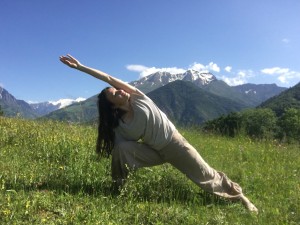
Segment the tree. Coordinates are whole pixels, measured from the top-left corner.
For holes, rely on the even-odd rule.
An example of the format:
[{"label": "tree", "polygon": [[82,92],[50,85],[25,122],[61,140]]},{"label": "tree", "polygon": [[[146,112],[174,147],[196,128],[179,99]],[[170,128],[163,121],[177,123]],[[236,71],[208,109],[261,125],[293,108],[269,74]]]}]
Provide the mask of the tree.
[{"label": "tree", "polygon": [[208,121],[204,124],[203,129],[206,131],[212,132],[227,136],[234,137],[239,134],[241,126],[241,117],[240,113],[236,112],[232,112],[227,115],[223,115],[220,117],[213,120]]},{"label": "tree", "polygon": [[0,104],[0,116],[3,116],[4,115],[4,111],[3,113],[2,109]]},{"label": "tree", "polygon": [[243,129],[245,130],[246,134],[252,137],[257,138],[272,138],[277,127],[276,122],[277,124],[277,118],[275,114],[271,109],[265,108],[261,108],[259,109],[252,109],[244,111],[242,115]]},{"label": "tree", "polygon": [[279,120],[278,123],[280,127],[282,133],[282,137],[286,137],[288,142],[289,141],[294,140],[298,140],[299,142],[300,136],[300,109],[293,108],[287,109],[283,115]]}]

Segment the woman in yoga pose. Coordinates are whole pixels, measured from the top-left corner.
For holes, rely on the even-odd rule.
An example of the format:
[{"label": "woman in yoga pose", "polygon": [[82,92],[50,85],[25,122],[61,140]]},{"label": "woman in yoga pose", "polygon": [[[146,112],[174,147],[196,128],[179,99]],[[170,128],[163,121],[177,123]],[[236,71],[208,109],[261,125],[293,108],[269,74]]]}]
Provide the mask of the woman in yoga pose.
[{"label": "woman in yoga pose", "polygon": [[97,145],[96,150],[100,155],[105,156],[112,155],[111,173],[113,181],[118,187],[122,185],[126,179],[129,171],[144,167],[159,165],[165,163],[169,163],[184,174],[200,187],[206,191],[233,200],[240,200],[249,211],[257,212],[257,209],[243,193],[241,188],[237,183],[233,182],[223,173],[215,170],[206,163],[195,148],[189,144],[163,112],[157,107],[153,101],[142,92],[136,88],[110,75],[103,72],[86,66],[70,55],[60,56],[60,61],[70,67],[88,74],[107,83],[112,86],[106,88],[99,94],[98,99],[99,119]]}]

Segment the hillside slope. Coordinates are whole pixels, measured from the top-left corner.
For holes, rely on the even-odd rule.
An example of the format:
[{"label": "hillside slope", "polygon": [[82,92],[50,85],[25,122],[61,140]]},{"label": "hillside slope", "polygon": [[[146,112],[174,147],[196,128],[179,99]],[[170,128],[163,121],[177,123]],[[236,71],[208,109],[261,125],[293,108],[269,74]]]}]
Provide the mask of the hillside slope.
[{"label": "hillside slope", "polygon": [[277,95],[286,90],[288,88],[282,87],[280,87],[275,84],[255,84],[248,83],[244,84],[235,86],[232,86],[232,88],[241,93],[245,94],[259,103],[261,103],[272,97]]},{"label": "hillside slope", "polygon": [[22,100],[17,99],[5,89],[1,87],[0,88],[0,104],[5,116],[10,117],[19,117],[32,119],[37,117],[38,116],[32,107],[26,102]]},{"label": "hillside slope", "polygon": [[183,81],[177,80],[153,91],[148,94],[148,95],[158,106],[161,110],[167,114],[170,119],[180,124],[184,125],[201,124],[206,121],[217,117],[223,114],[227,114],[234,111],[239,111],[245,108],[247,108],[247,104],[242,104],[236,101],[223,97],[213,94],[202,89],[190,82]]},{"label": "hillside slope", "polygon": [[262,103],[259,107],[262,108],[269,108],[273,110],[276,114],[277,116],[281,116],[287,108],[295,108],[300,109],[300,83],[298,83],[298,84],[288,89],[277,96],[275,96]]},{"label": "hillside slope", "polygon": [[97,95],[95,95],[82,102],[75,103],[66,107],[52,112],[40,118],[45,119],[50,119],[62,121],[76,122],[83,123],[89,123],[94,122],[96,121],[98,116],[97,101]]},{"label": "hillside slope", "polygon": [[[226,114],[233,111],[240,111],[240,110],[248,107],[248,105],[240,103],[236,101],[213,94],[200,88],[191,82],[185,81],[177,80],[155,90],[147,94],[168,116],[169,118],[178,123],[186,125],[193,124],[200,124],[207,120],[215,118],[223,114]],[[97,121],[98,116],[97,101],[97,96],[93,96],[85,101],[60,109],[49,114],[42,118],[44,118],[65,121],[89,123]]]}]

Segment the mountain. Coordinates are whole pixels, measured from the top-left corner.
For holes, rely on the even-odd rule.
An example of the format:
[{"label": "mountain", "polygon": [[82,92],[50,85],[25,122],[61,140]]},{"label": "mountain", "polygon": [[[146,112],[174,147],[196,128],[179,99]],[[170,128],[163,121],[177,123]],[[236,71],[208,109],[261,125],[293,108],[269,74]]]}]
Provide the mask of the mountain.
[{"label": "mountain", "polygon": [[276,114],[277,116],[281,116],[287,108],[295,108],[300,109],[300,83],[298,83],[298,84],[288,89],[281,93],[277,96],[275,96],[267,100],[260,105],[259,108],[269,108],[273,110]]},{"label": "mountain", "polygon": [[[239,111],[247,107],[247,106],[236,101],[207,92],[191,82],[180,80],[175,81],[167,84],[147,94],[159,107],[162,111],[166,113],[169,118],[179,124],[183,125],[200,124],[207,120],[215,118],[223,114],[227,114],[233,111]],[[98,114],[97,105],[97,96],[94,96],[81,103],[77,103],[51,113],[43,117],[49,119],[62,120],[74,122],[85,122],[89,123],[97,121]]]},{"label": "mountain", "polygon": [[230,86],[228,84],[221,80],[215,80],[210,83],[209,84],[202,87],[201,88],[213,94],[230,99],[234,100],[234,101],[238,102],[246,107],[254,107],[258,105],[260,103],[259,102],[243,93],[241,93],[237,91]]},{"label": "mountain", "polygon": [[98,117],[97,100],[97,95],[91,97],[84,101],[77,102],[65,107],[52,112],[42,117],[44,119],[50,119],[62,121],[78,122],[83,123],[90,123],[96,121]]},{"label": "mountain", "polygon": [[169,118],[179,124],[184,125],[197,125],[201,124],[206,121],[234,111],[239,111],[247,107],[247,106],[231,99],[224,97],[219,96],[204,90],[198,87],[193,83],[181,80],[177,80],[166,85],[151,92],[147,94],[157,105],[162,111],[166,113]]},{"label": "mountain", "polygon": [[40,103],[28,103],[22,100],[17,99],[11,94],[6,90],[4,88],[0,87],[0,104],[5,116],[11,117],[15,117],[18,116],[24,118],[33,119],[47,114],[58,109],[60,109],[68,105],[85,100],[84,98],[78,98],[74,100],[72,99],[61,99],[57,101],[44,102]]},{"label": "mountain", "polygon": [[[197,123],[220,114],[225,114],[231,111],[237,111],[246,108],[258,106],[262,101],[277,94],[284,89],[275,85],[262,85],[246,84],[233,87],[218,79],[212,73],[203,73],[193,70],[189,70],[183,73],[173,74],[166,72],[159,72],[152,74],[130,83],[132,85],[138,88],[142,91],[155,99],[162,108],[165,107],[166,112],[175,120],[181,123],[191,123],[182,117],[185,111],[190,118],[194,118]],[[18,113],[26,118],[35,118],[41,116],[46,116],[43,118],[49,118],[59,120],[64,120],[76,122],[89,122],[97,120],[97,96],[94,96],[82,102],[80,98],[75,100],[67,99],[55,102],[48,102],[29,104],[20,100],[11,101],[7,104],[1,104],[2,108],[6,115],[14,116]],[[194,106],[189,107],[196,112],[187,111],[188,107],[186,105],[190,99],[185,97],[184,93],[171,89],[172,85],[166,88],[176,97],[178,94],[178,99],[174,97],[170,97],[167,92],[162,94],[171,98],[160,97],[169,103],[167,105],[163,105],[155,93],[155,91],[161,92],[165,89],[160,89],[175,82],[176,81],[177,88],[186,86],[192,84],[191,90],[198,89],[192,93],[198,93],[200,96],[204,96],[208,99],[195,98],[198,99]],[[217,108],[213,110],[211,103],[207,99],[215,100]],[[178,81],[187,82],[179,86]],[[221,98],[224,104],[219,104]],[[169,102],[174,100],[178,103],[173,103]],[[170,103],[174,105],[168,109]],[[198,117],[194,114],[200,113]],[[204,105],[205,100],[208,106]],[[205,116],[204,108],[207,111]],[[67,104],[72,104],[64,108]],[[14,105],[16,101],[18,106]],[[201,106],[197,106],[198,102]]]},{"label": "mountain", "polygon": [[22,100],[19,100],[17,99],[6,90],[4,88],[0,87],[0,104],[5,116],[12,117],[20,116],[18,117],[28,118],[32,119],[37,117],[38,116],[32,107],[26,102]]},{"label": "mountain", "polygon": [[235,86],[233,86],[231,87],[241,93],[243,93],[251,97],[252,98],[257,100],[257,102],[261,103],[272,97],[277,95],[286,90],[288,88],[282,87],[280,87],[275,84],[252,84],[248,83],[246,84]]},{"label": "mountain", "polygon": [[40,103],[30,103],[30,105],[39,116],[43,116],[49,113],[58,109],[59,109],[59,106],[57,105],[52,104],[49,102],[44,102]]},{"label": "mountain", "polygon": [[216,78],[213,74],[209,73],[202,73],[198,71],[193,70],[189,70],[184,73],[177,74],[173,74],[166,72],[159,72],[149,75],[138,80],[130,83],[132,85],[138,88],[144,92],[144,93],[148,93],[156,89],[176,80],[190,81],[195,84],[199,87],[209,92],[219,96],[229,98],[242,104],[248,107],[255,107],[257,106],[268,98],[278,94],[286,88],[279,87],[274,84],[264,84],[262,85],[248,84],[236,86],[230,86],[223,81]]},{"label": "mountain", "polygon": [[[184,93],[171,89],[172,85],[165,90],[169,90],[172,96],[178,96],[178,100],[173,97],[166,99],[162,95],[161,98],[168,104],[160,103],[160,100],[155,93],[161,92],[165,89],[160,89],[171,84],[175,81],[179,81],[188,82],[184,86],[192,84],[191,89],[197,88],[197,91],[192,92],[200,95],[198,96],[206,96],[207,103],[210,106],[205,106],[200,97],[194,99],[198,99],[196,105],[199,103],[202,106],[193,106],[189,107],[195,112],[188,111],[189,118],[194,118],[199,123],[204,120],[213,118],[221,114],[225,114],[231,111],[238,111],[245,108],[254,107],[260,104],[265,97],[257,97],[258,95],[250,95],[249,91],[243,91],[244,86],[236,87],[231,87],[223,81],[217,79],[212,73],[203,73],[193,70],[189,70],[184,73],[177,74],[173,74],[166,72],[159,72],[152,74],[130,83],[148,95],[153,97],[155,102],[156,102],[175,120],[181,123],[191,123],[183,118],[183,108],[188,109],[186,105],[189,99],[185,97]],[[78,122],[88,122],[97,120],[97,97],[94,96],[79,104],[75,104],[53,112],[45,117],[48,118]],[[279,88],[273,87],[274,91],[266,91],[269,87],[267,84],[264,91],[256,89],[249,84],[246,90],[247,90],[251,87],[260,95],[269,96],[276,95]],[[212,104],[207,99],[214,99],[217,104],[215,109],[211,106]],[[169,93],[163,93],[164,96],[169,96]],[[222,98],[223,105],[219,103]],[[201,111],[198,117],[195,115]],[[177,103],[172,103],[172,101],[177,101]],[[173,106],[169,107],[169,103]],[[204,112],[205,108],[208,112]]]},{"label": "mountain", "polygon": [[[212,74],[208,73],[200,73],[197,71],[193,71],[189,70],[182,74],[173,74],[166,72],[158,72],[145,77],[137,81],[131,82],[130,84],[140,89],[145,93],[151,92],[151,91],[163,86],[173,81],[178,80],[187,80],[196,82],[199,85],[204,85],[216,79]],[[79,104],[73,104],[62,109],[57,110],[48,114],[43,118],[48,118],[58,120],[63,120],[75,122],[80,122],[78,121],[85,122],[96,121],[98,112],[96,104],[97,100],[97,96],[92,96],[92,97],[83,102]]]},{"label": "mountain", "polygon": [[43,116],[49,113],[75,103],[78,102],[80,102],[86,100],[83,98],[78,98],[76,99],[61,99],[57,101],[52,101],[37,103],[30,103],[31,106],[39,116]]},{"label": "mountain", "polygon": [[148,93],[156,89],[176,80],[179,80],[190,81],[194,83],[199,86],[203,86],[208,84],[214,80],[216,80],[216,78],[213,74],[209,73],[202,73],[198,71],[192,70],[188,70],[184,73],[176,74],[172,74],[168,72],[157,72],[153,74],[151,74],[136,81],[131,82],[130,84],[136,87],[141,90],[145,93]]}]

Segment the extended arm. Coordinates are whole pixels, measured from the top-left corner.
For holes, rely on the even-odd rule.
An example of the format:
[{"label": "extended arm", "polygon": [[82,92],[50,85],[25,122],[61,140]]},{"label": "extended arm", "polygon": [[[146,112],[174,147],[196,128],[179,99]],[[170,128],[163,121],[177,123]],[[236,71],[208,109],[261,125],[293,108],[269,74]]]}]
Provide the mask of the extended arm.
[{"label": "extended arm", "polygon": [[62,56],[60,57],[60,61],[72,68],[73,68],[88,74],[109,84],[117,89],[122,89],[128,93],[130,94],[134,93],[135,94],[144,95],[141,91],[125,82],[101,71],[86,66],[82,64],[76,59],[70,55],[69,54],[66,56]]}]

